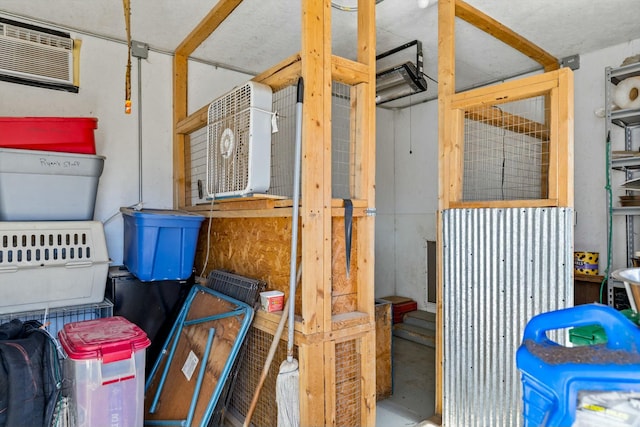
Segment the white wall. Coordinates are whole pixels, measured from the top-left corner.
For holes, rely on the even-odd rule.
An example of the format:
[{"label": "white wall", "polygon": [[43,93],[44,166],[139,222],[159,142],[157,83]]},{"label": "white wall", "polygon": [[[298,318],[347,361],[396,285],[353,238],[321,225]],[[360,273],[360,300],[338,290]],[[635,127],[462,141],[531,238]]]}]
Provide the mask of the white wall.
[{"label": "white wall", "polygon": [[426,241],[436,239],[437,186],[438,173],[437,141],[437,102],[430,102],[395,111],[378,108],[377,113],[376,238],[376,297],[395,295],[409,297],[417,301],[419,308],[425,309],[427,305],[426,288],[427,284]]},{"label": "white wall", "polygon": [[[402,110],[377,109],[376,297],[394,294],[414,298],[422,309],[426,307],[426,265],[425,242],[436,238],[435,214],[437,207],[437,103],[433,101]],[[132,75],[133,113],[124,115],[124,82],[127,45],[89,36],[71,34],[83,41],[80,58],[80,92],[76,94],[9,83],[0,81],[0,116],[97,117],[96,144],[97,153],[107,157],[98,190],[95,219],[105,221],[114,216],[105,226],[110,256],[116,266],[122,263],[122,220],[118,213],[121,206],[133,205],[139,201],[138,170],[138,60],[133,58]],[[577,221],[575,232],[575,249],[601,252],[601,271],[606,257],[606,217],[605,198],[604,121],[593,114],[604,105],[604,67],[619,65],[627,57],[640,52],[640,39],[581,56],[581,67],[575,73],[575,185]],[[149,59],[141,61],[142,103],[143,203],[147,208],[172,208],[172,56],[149,51]],[[194,111],[236,85],[246,81],[249,76],[215,68],[201,63],[191,63],[190,68],[190,85],[189,112]],[[616,239],[616,253],[625,255],[621,236]]]},{"label": "white wall", "polygon": [[[106,157],[103,173],[100,178],[94,219],[104,221],[109,255],[115,265],[122,265],[123,239],[122,219],[119,212],[120,207],[133,205],[139,202],[138,156],[139,148],[138,107],[142,105],[142,201],[145,208],[173,208],[172,137],[172,56],[151,51],[148,58],[141,61],[142,103],[138,99],[138,59],[132,57],[131,84],[133,108],[130,115],[124,114],[125,72],[127,49],[125,44],[85,35],[71,34],[75,38],[83,40],[80,56],[80,89],[78,94],[32,87],[0,81],[0,116],[98,117],[98,128],[95,133],[97,154]],[[189,110],[196,110],[235,85],[247,79],[244,75],[218,69],[199,63],[191,63],[190,68],[190,87]]]},{"label": "white wall", "polygon": [[[598,108],[604,108],[605,66],[619,67],[625,58],[640,53],[640,39],[622,44],[581,56],[580,69],[574,72],[575,94],[575,207],[577,218],[575,230],[574,247],[577,251],[600,252],[600,270],[603,274],[606,267],[607,241],[607,229],[605,144],[606,140],[604,119],[597,117],[594,113]],[[612,269],[626,267],[626,253],[624,239],[624,217],[615,217],[614,222],[613,262]],[[621,129],[615,127],[612,131],[613,148],[619,150],[623,149],[624,139]],[[615,189],[622,182],[623,172],[616,172],[612,175],[614,194],[613,204],[619,203],[617,196],[623,194]]]},{"label": "white wall", "polygon": [[[377,108],[376,241],[376,298],[391,294],[411,297],[417,301],[419,308],[426,309],[426,283],[425,240],[435,240],[437,201],[437,101],[395,111]],[[575,106],[574,126],[575,146],[574,152],[576,224],[574,250],[600,252],[600,272],[606,268],[607,234],[605,178],[605,122],[593,113],[604,106],[604,72],[606,66],[619,66],[625,58],[640,53],[640,39],[581,56],[579,69],[574,72]],[[624,222],[621,216],[615,219],[614,254],[613,268],[625,266]],[[623,143],[622,134],[616,129],[619,143]],[[622,173],[618,172],[617,181],[621,183]],[[618,192],[613,198],[617,204]]]}]

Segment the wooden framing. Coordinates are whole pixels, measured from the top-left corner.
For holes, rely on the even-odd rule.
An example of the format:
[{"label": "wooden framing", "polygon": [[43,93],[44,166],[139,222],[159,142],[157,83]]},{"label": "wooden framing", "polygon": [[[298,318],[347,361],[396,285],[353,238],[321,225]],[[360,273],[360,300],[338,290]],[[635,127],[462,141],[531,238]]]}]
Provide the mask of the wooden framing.
[{"label": "wooden framing", "polygon": [[[302,0],[302,32],[300,52],[284,59],[252,80],[269,85],[274,91],[295,84],[299,77],[304,79],[303,129],[300,219],[301,225],[299,258],[303,274],[296,301],[295,343],[299,360],[301,425],[336,425],[342,423],[338,408],[344,406],[343,397],[339,395],[341,385],[337,347],[347,343],[358,353],[357,384],[359,400],[353,404],[357,425],[374,427],[376,398],[375,367],[376,353],[374,287],[374,217],[370,215],[375,203],[375,1],[358,0],[357,61],[342,58],[331,54],[331,0]],[[201,266],[207,261],[207,270],[229,267],[237,273],[266,280],[270,287],[282,290],[288,295],[288,271],[291,201],[267,197],[227,201],[211,206],[192,207],[186,199],[190,185],[187,172],[189,133],[207,125],[207,105],[189,115],[187,111],[188,56],[241,4],[241,0],[220,0],[176,50],[174,60],[174,204],[176,208],[195,211],[211,217],[213,222],[211,236],[202,226],[195,265]],[[331,198],[331,92],[332,80],[351,85],[352,148],[358,154],[352,167],[353,237],[351,276],[347,278],[344,269],[344,210],[342,201]],[[253,326],[272,335],[280,318],[277,314],[259,312]],[[261,246],[259,240],[268,230],[272,240]],[[212,252],[206,260],[208,239],[214,240]]]},{"label": "wooden framing", "polygon": [[572,141],[567,140],[570,134],[567,130],[568,126],[572,126],[572,121],[567,120],[573,110],[573,96],[568,97],[566,92],[572,85],[564,83],[573,77],[570,69],[564,68],[558,70],[497,85],[452,95],[449,106],[451,112],[449,125],[460,132],[464,127],[464,118],[474,118],[467,111],[480,111],[479,116],[486,117],[487,105],[498,105],[504,102],[511,102],[543,95],[549,112],[546,125],[519,118],[515,120],[513,115],[506,114],[507,121],[523,123],[519,128],[509,127],[511,132],[528,131],[540,129],[538,136],[546,144],[548,165],[544,169],[546,180],[544,185],[548,190],[545,198],[522,200],[514,200],[471,202],[462,201],[462,162],[464,143],[461,134],[453,136],[456,143],[451,145],[451,157],[456,162],[448,164],[449,173],[456,178],[449,182],[447,197],[449,206],[453,208],[498,207],[573,206],[573,180],[566,172],[572,170],[573,158],[568,147],[572,147]]},{"label": "wooden framing", "polygon": [[[438,0],[438,82],[439,175],[437,229],[438,242],[437,249],[437,270],[438,280],[437,323],[443,325],[442,282],[442,212],[447,209],[461,207],[573,206],[573,142],[572,138],[573,112],[572,73],[567,69],[558,70],[560,62],[548,53],[488,16],[461,0]],[[544,94],[548,114],[544,123],[535,123],[518,117],[517,121],[524,124],[523,132],[532,129],[542,131],[541,138],[548,139],[548,158],[549,168],[542,170],[542,179],[549,183],[548,193],[544,192],[541,200],[461,203],[462,179],[463,139],[465,111],[468,107],[494,104],[507,97],[509,101]],[[455,18],[462,19],[489,34],[541,64],[546,74],[496,86],[474,90],[457,94],[455,90]],[[439,328],[436,338],[436,397],[434,422],[440,424],[443,405],[442,332]],[[467,114],[465,118],[482,119],[487,118],[486,109],[476,116]],[[508,120],[514,121],[516,117],[510,116]]]},{"label": "wooden framing", "polygon": [[[315,143],[303,143],[301,222],[301,259],[303,274],[300,299],[297,303],[296,342],[300,364],[300,394],[302,425],[336,425],[340,397],[337,393],[336,345],[355,339],[360,362],[360,379],[359,426],[375,426],[374,246],[374,218],[369,215],[375,204],[375,1],[358,0],[358,60],[352,61],[331,54],[331,0],[302,0],[302,43],[300,52],[283,60],[253,79],[277,90],[292,84],[301,76],[305,82],[303,140]],[[461,135],[464,116],[463,107],[479,100],[455,93],[455,18],[460,18],[483,30],[540,63],[546,72],[558,69],[558,61],[551,55],[461,0],[440,0],[438,8],[439,84],[439,198],[438,231],[440,236],[440,212],[459,204],[460,175],[458,169],[462,155],[457,144]],[[273,221],[284,221],[291,216],[291,201],[265,198],[224,203],[211,212],[189,206],[186,199],[189,187],[186,172],[188,134],[206,125],[206,106],[190,115],[187,111],[188,56],[241,4],[241,0],[220,0],[176,50],[174,60],[173,102],[174,138],[174,204],[176,208],[200,211],[223,223],[239,219],[252,219],[260,228]],[[344,211],[341,201],[331,199],[331,81],[337,81],[352,85],[353,148],[357,154],[352,169],[357,172],[353,181],[355,253],[352,269],[358,273],[350,285],[354,296],[349,304],[336,303],[334,283],[345,281],[331,265],[341,240],[333,237],[343,224]],[[555,177],[548,196],[559,204],[572,203],[570,164],[572,154],[559,145],[548,174]],[[550,134],[563,135],[572,126],[571,115],[572,105],[557,103],[547,123],[527,125],[545,128]],[[442,411],[442,333],[437,333],[436,420]],[[567,72],[557,72],[557,89],[550,89],[549,105],[554,105],[554,99],[570,99],[566,83],[571,77]],[[272,334],[280,316],[264,313],[257,316],[254,326]],[[264,274],[270,274],[279,269],[267,259]],[[442,324],[442,301],[437,300],[437,319]],[[440,295],[442,262],[438,262],[438,282]],[[442,249],[439,243],[437,259],[441,259]],[[336,312],[336,306],[351,308]],[[198,262],[204,262],[202,250]],[[252,246],[251,240],[240,244]],[[199,247],[206,236],[201,234]],[[279,256],[288,256],[284,250]]]}]

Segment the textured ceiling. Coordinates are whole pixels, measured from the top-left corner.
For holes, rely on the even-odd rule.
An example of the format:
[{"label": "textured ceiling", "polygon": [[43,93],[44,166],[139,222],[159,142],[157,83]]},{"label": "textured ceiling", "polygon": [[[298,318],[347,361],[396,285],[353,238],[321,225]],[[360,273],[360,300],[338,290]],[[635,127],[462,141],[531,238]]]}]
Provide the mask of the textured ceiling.
[{"label": "textured ceiling", "polygon": [[[640,8],[636,0],[466,0],[470,4],[537,45],[559,59],[575,54],[583,54],[609,46],[640,38]],[[230,68],[256,74],[299,51],[301,0],[244,0],[218,30],[193,53],[195,58]],[[58,26],[68,30],[122,40],[126,38],[122,1],[60,0],[1,0],[0,13],[10,18],[21,18]],[[538,64],[458,18],[456,22],[456,83],[458,90],[473,87],[539,69]],[[131,33],[133,39],[147,43],[152,50],[172,52],[215,4],[216,0],[131,0]],[[415,39],[422,41],[426,75],[437,79],[437,5],[419,9],[417,0],[379,0],[376,9],[377,33],[377,53],[383,52]],[[354,58],[356,35],[356,13],[332,7],[332,53],[349,58]],[[393,105],[400,106],[436,96],[436,84],[428,79],[429,89],[426,93]],[[358,3],[354,0],[333,0],[351,9]]]}]

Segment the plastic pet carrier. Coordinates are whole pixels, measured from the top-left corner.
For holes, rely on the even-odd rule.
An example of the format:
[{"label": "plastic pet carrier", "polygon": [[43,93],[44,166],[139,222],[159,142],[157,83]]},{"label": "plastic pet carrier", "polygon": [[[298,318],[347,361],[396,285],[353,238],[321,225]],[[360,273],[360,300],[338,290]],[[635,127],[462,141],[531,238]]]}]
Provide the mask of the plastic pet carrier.
[{"label": "plastic pet carrier", "polygon": [[0,299],[0,314],[99,302],[103,301],[109,261],[103,226],[100,221],[51,221],[49,222],[0,222],[0,287],[2,295]]}]

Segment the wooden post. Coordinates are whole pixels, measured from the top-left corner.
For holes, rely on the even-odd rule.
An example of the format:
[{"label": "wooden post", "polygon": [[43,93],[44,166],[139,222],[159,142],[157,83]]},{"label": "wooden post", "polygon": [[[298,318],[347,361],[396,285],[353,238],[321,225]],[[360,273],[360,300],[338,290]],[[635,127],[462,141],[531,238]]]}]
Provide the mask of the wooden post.
[{"label": "wooden post", "polygon": [[[302,0],[302,23],[301,74],[304,81],[302,168],[301,194],[302,280],[301,288],[303,333],[309,335],[331,330],[331,111],[331,54],[330,0]],[[315,345],[303,344],[299,346],[300,364],[300,403],[301,425],[314,425],[325,420],[326,411],[323,403],[329,390],[325,390],[325,374],[328,362],[324,357],[324,348],[323,344]]]},{"label": "wooden post", "polygon": [[443,293],[442,282],[442,257],[443,253],[442,242],[442,228],[441,219],[443,210],[448,209],[450,185],[449,161],[450,157],[449,153],[452,149],[451,133],[448,127],[450,110],[449,106],[450,98],[455,92],[455,0],[439,0],[438,5],[438,126],[439,144],[439,205],[437,219],[437,284],[437,293],[436,316],[437,321],[436,346],[436,398],[434,411],[436,415],[442,414],[443,380],[442,366],[443,362],[443,342],[442,338],[443,310],[442,297]]},{"label": "wooden post", "polygon": [[[376,52],[375,9],[375,2],[370,0],[358,0],[358,62],[367,66],[368,82],[356,85],[356,154],[359,158],[360,164],[355,170],[356,179],[355,198],[366,200],[372,210],[375,206],[375,168],[376,164],[375,135]],[[375,230],[375,216],[369,215],[357,219],[354,223],[357,237],[356,261],[357,275],[357,311],[368,314],[368,323],[375,325],[375,246],[374,242]],[[375,375],[376,351],[375,328],[362,336],[360,341],[361,367],[361,414],[360,425],[374,427],[376,423],[376,386]]]},{"label": "wooden post", "polygon": [[[179,122],[187,116],[187,87],[188,75],[187,56],[175,54],[173,65],[173,113],[174,129],[176,129]],[[173,152],[173,169],[174,173],[173,184],[173,204],[175,208],[179,208],[184,207],[186,194],[185,175],[185,135],[174,131]]]}]

